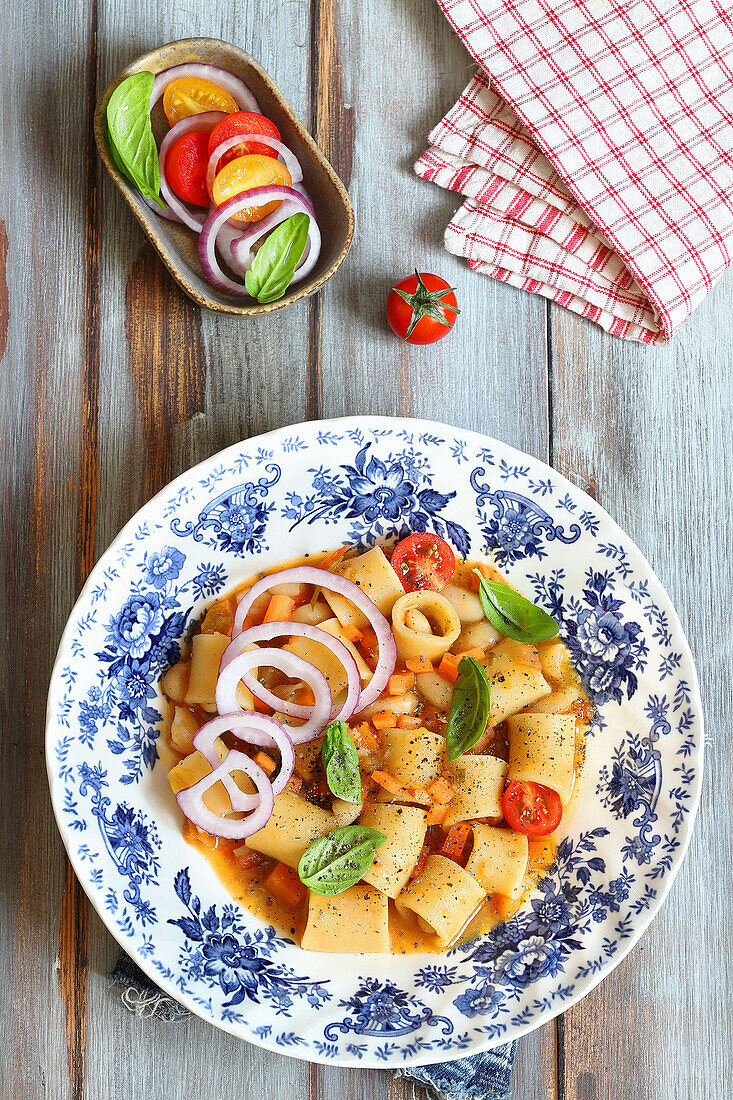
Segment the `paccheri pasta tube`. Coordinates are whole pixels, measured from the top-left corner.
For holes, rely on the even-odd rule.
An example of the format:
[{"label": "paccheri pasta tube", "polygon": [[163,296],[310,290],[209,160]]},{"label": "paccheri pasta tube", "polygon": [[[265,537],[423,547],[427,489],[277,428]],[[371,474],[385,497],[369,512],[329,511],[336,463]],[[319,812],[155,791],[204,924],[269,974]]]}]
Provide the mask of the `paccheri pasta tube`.
[{"label": "paccheri pasta tube", "polygon": [[540,714],[513,715],[507,722],[510,738],[510,750],[507,776],[510,780],[535,782],[551,788],[559,794],[564,806],[569,802],[573,788],[575,775],[574,770],[576,720],[574,715]]},{"label": "paccheri pasta tube", "polygon": [[369,952],[388,953],[390,949],[388,925],[388,897],[373,886],[358,884],[335,896],[320,896],[314,893],[310,893],[307,922],[302,938],[301,945],[304,949],[325,952],[348,952],[362,953]]},{"label": "paccheri pasta tube", "polygon": [[469,872],[453,861],[435,853],[428,857],[425,868],[400,894],[397,900],[397,909],[403,913],[407,910],[416,915],[424,929],[435,934],[445,945],[455,940],[485,898],[485,890]]},{"label": "paccheri pasta tube", "polygon": [[528,862],[528,841],[526,836],[509,829],[503,829],[481,824],[475,824],[473,830],[473,848],[465,869],[470,872],[489,894],[497,893],[513,898],[520,897]]},{"label": "paccheri pasta tube", "polygon": [[438,592],[419,591],[403,595],[395,603],[392,610],[392,624],[399,657],[405,660],[422,656],[432,661],[440,659],[456,641],[460,633],[461,624],[453,605]]},{"label": "paccheri pasta tube", "polygon": [[407,882],[420,854],[425,836],[427,815],[423,810],[411,806],[370,804],[365,806],[359,820],[360,824],[384,834],[387,839],[377,850],[373,864],[363,876],[363,881],[376,887],[389,897],[395,898]]},{"label": "paccheri pasta tube", "polygon": [[453,770],[453,781],[457,791],[443,824],[446,829],[457,822],[487,818],[492,819],[500,819],[502,815],[501,799],[508,765],[502,760],[490,755],[467,755],[460,758],[455,764]]},{"label": "paccheri pasta tube", "polygon": [[327,834],[335,825],[332,815],[299,795],[288,791],[283,791],[276,799],[273,813],[266,826],[245,840],[247,847],[295,868],[306,850],[314,840]]}]

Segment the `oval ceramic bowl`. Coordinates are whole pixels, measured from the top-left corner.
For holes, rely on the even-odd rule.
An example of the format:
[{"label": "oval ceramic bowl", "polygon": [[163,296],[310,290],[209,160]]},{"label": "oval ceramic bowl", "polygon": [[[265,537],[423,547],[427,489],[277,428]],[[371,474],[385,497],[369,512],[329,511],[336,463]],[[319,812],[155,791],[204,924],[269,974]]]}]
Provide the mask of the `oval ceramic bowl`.
[{"label": "oval ceramic bowl", "polygon": [[[53,674],[48,705],[47,758],[55,814],[75,872],[115,938],[160,986],[194,1012],[243,1039],[299,1058],[347,1065],[386,1066],[440,1062],[477,1052],[522,1035],[572,1005],[618,964],[659,909],[687,849],[699,794],[703,746],[699,692],[689,648],[669,599],[642,554],[595,502],[543,463],[486,437],[432,422],[366,417],[296,425],[235,445],[177,478],[131,520],[95,568],[68,622]],[[515,916],[490,934],[443,954],[395,956],[308,953],[233,903],[203,857],[182,841],[182,819],[156,755],[160,671],[177,658],[179,643],[213,595],[273,562],[333,545],[390,541],[415,528],[433,530],[449,539],[461,555],[493,554],[515,584],[550,610],[598,707],[598,719],[590,733],[578,807],[553,869]]]},{"label": "oval ceramic bowl", "polygon": [[[354,214],[347,192],[323,153],[297,117],[271,78],[257,62],[238,47],[215,39],[199,38],[172,42],[143,55],[117,75],[106,88],[97,105],[94,122],[95,136],[101,158],[122,195],[176,282],[198,304],[214,311],[244,316],[271,312],[306,298],[325,284],[337,270],[347,255],[354,232]],[[275,302],[264,304],[248,299],[240,299],[218,291],[203,276],[197,254],[198,237],[190,230],[156,215],[146,204],[138,192],[117,169],[109,155],[105,134],[105,114],[108,101],[116,86],[129,75],[146,70],[154,73],[187,62],[209,63],[233,72],[250,88],[265,115],[275,123],[285,143],[302,164],[305,186],[314,205],[323,239],[321,255],[311,276]],[[159,145],[167,125],[159,102],[153,113],[153,128]]]}]

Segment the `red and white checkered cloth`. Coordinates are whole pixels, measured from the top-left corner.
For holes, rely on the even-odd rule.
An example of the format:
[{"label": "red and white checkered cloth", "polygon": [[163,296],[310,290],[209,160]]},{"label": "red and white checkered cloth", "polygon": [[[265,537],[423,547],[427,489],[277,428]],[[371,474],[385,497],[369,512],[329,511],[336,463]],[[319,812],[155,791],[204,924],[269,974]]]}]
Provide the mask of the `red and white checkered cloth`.
[{"label": "red and white checkered cloth", "polygon": [[733,0],[437,0],[480,68],[460,99],[429,136],[430,147],[414,167],[419,175],[467,197],[445,232],[446,248],[490,276],[541,294],[593,320],[615,335],[656,344],[667,343],[732,261],[733,250]]}]

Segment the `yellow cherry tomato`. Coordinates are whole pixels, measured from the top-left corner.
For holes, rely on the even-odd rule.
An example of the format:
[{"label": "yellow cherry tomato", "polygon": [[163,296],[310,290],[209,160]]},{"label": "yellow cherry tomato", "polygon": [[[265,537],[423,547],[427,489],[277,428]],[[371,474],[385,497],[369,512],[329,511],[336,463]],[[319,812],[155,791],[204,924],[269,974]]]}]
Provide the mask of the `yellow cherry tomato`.
[{"label": "yellow cherry tomato", "polygon": [[229,114],[239,111],[239,106],[232,96],[221,87],[213,82],[199,77],[182,77],[172,81],[166,88],[163,97],[163,106],[168,122],[172,126],[182,119],[199,113],[218,111]]},{"label": "yellow cherry tomato", "polygon": [[[275,158],[258,154],[251,154],[237,158],[225,165],[215,178],[212,189],[214,202],[218,207],[234,196],[254,188],[271,185],[291,186],[292,178],[287,168]],[[275,201],[259,206],[249,207],[233,216],[232,220],[248,223],[258,221],[278,207],[281,202]]]}]

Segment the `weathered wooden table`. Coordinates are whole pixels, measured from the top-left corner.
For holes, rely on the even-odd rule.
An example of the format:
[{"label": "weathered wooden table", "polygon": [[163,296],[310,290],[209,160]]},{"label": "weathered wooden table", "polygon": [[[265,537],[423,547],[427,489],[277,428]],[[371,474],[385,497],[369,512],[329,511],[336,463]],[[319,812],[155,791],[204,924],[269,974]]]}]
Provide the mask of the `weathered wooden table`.
[{"label": "weathered wooden table", "polygon": [[[6,272],[0,287],[3,605],[2,841],[0,845],[2,1100],[214,1100],[232,1094],[276,1100],[412,1095],[412,1089],[383,1072],[311,1066],[248,1046],[193,1018],[174,1025],[132,1017],[106,980],[117,950],[67,867],[50,809],[43,757],[44,700],[52,660],[66,616],[92,564],[126,520],[171,477],[235,440],[304,419],[366,412],[424,416],[487,432],[546,460],[596,496],[646,553],[676,603],[698,661],[708,720],[707,770],[701,812],[689,856],[661,914],[628,959],[578,1006],[522,1041],[513,1080],[519,1100],[667,1100],[673,1096],[722,1100],[733,1095],[730,1016],[731,807],[733,790],[729,760],[731,555],[729,550],[733,277],[725,278],[668,350],[618,342],[541,299],[482,278],[442,251],[442,232],[458,200],[410,174],[426,134],[466,84],[471,64],[433,0],[238,0],[162,0],[80,0],[47,5],[22,0],[4,5],[0,38],[1,106],[0,252]],[[316,135],[351,190],[358,228],[349,260],[321,296],[276,315],[246,322],[201,312],[178,292],[103,172],[93,145],[91,118],[97,94],[116,70],[153,45],[188,35],[217,36],[239,44],[263,62]],[[388,332],[383,317],[387,287],[416,266],[440,271],[456,285],[463,312],[451,337],[432,348],[405,347]]]}]

